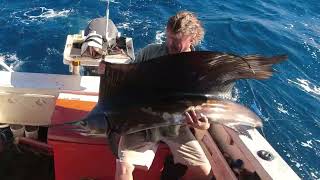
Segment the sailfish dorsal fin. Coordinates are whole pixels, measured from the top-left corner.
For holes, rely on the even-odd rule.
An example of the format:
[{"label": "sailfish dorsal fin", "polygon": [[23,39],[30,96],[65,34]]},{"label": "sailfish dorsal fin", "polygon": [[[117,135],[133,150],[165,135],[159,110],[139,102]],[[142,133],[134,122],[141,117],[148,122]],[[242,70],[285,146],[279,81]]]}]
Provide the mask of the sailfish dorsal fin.
[{"label": "sailfish dorsal fin", "polygon": [[101,78],[100,99],[108,98],[110,102],[114,100],[119,101],[126,100],[128,103],[132,98],[137,104],[138,98],[142,101],[151,97],[160,96],[175,93],[186,93],[209,94],[214,94],[215,90],[219,91],[229,84],[239,79],[268,79],[273,73],[272,65],[284,60],[288,57],[283,55],[268,57],[258,55],[242,56],[218,52],[204,51],[193,51],[163,56],[140,63],[124,64],[118,64],[106,63],[105,75]]}]

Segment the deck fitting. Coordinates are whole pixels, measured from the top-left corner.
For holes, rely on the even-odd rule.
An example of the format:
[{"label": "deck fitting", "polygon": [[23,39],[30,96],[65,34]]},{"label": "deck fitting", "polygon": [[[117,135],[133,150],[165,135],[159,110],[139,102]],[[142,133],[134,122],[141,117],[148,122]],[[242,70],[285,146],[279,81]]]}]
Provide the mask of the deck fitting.
[{"label": "deck fitting", "polygon": [[274,158],[273,154],[265,150],[259,150],[257,153],[258,156],[264,160],[268,161],[272,161]]}]

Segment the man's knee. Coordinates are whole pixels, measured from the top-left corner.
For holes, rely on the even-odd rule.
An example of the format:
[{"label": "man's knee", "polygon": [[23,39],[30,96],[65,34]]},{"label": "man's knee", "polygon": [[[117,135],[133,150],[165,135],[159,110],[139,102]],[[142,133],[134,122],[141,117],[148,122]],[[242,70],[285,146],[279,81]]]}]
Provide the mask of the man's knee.
[{"label": "man's knee", "polygon": [[126,162],[121,162],[117,160],[116,165],[116,176],[123,175],[132,175],[132,173],[134,169],[134,165],[131,164]]},{"label": "man's knee", "polygon": [[206,176],[211,174],[211,165],[209,163],[207,164],[202,165],[198,168],[200,168],[204,175],[206,175]]}]

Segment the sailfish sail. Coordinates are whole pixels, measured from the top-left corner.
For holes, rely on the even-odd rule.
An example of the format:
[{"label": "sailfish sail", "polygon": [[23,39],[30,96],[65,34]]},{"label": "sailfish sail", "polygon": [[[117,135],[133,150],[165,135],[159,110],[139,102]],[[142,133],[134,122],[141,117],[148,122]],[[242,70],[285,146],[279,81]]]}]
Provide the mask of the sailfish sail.
[{"label": "sailfish sail", "polygon": [[[236,80],[252,78],[257,79],[267,79],[273,74],[272,65],[280,62],[286,59],[285,55],[269,57],[265,57],[257,55],[245,56],[243,57],[225,53],[204,51],[197,51],[193,52],[187,52],[159,57],[142,63],[124,64],[118,64],[106,63],[105,74],[101,81],[100,97],[109,101],[124,98],[135,99],[143,97],[149,98],[158,95],[165,95],[173,93],[214,94],[219,90],[224,91],[225,87]],[[140,99],[144,100],[145,98]]]}]

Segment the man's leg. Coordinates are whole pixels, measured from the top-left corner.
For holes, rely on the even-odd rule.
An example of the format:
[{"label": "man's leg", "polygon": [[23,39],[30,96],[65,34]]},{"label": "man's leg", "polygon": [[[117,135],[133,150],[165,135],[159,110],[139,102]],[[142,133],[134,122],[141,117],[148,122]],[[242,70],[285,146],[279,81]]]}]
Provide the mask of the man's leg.
[{"label": "man's leg", "polygon": [[148,162],[152,162],[154,157],[154,155],[146,153],[144,152],[154,149],[157,144],[158,143],[150,142],[146,142],[145,139],[145,133],[143,132],[138,132],[140,133],[136,133],[129,135],[120,137],[118,152],[119,159],[118,160],[117,158],[115,179],[118,180],[132,180],[133,178],[132,172],[134,171],[135,167],[135,165],[140,165],[138,164],[142,162],[140,161]]},{"label": "man's leg", "polygon": [[134,165],[131,164],[126,162],[122,162],[118,160],[117,159],[116,165],[116,169],[115,180],[133,180],[133,176],[132,174],[134,169]]},{"label": "man's leg", "polygon": [[167,143],[174,157],[174,163],[180,163],[189,167],[183,179],[193,180],[191,179],[204,180],[209,180],[212,178],[211,167],[209,162],[206,156],[199,143],[193,135],[188,127],[182,126],[177,137],[163,139],[164,142]]}]

